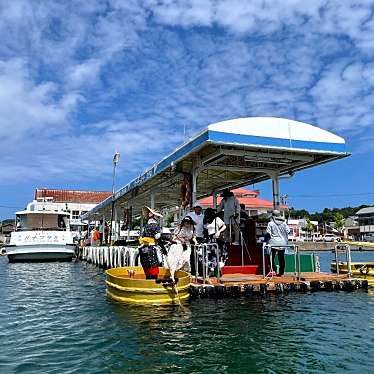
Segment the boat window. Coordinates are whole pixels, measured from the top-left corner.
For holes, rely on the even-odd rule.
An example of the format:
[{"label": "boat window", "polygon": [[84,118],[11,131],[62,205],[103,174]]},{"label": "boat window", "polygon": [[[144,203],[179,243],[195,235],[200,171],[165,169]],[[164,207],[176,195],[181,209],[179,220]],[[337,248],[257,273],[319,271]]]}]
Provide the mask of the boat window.
[{"label": "boat window", "polygon": [[55,214],[31,214],[27,215],[27,229],[32,230],[37,230],[42,229],[46,230],[50,229],[54,229],[58,228],[58,216]]}]

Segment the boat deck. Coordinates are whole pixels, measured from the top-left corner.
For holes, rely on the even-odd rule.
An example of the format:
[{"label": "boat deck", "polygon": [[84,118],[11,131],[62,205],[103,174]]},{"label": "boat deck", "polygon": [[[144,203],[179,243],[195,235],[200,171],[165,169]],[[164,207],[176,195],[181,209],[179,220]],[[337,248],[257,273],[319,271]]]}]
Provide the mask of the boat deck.
[{"label": "boat deck", "polygon": [[286,274],[281,277],[264,278],[260,275],[231,274],[222,276],[218,282],[218,278],[210,278],[208,282],[204,283],[201,279],[192,278],[191,289],[191,295],[193,298],[206,297],[226,297],[244,295],[248,296],[253,295],[263,295],[269,293],[280,293],[318,291],[332,291],[336,290],[351,291],[368,288],[368,281],[360,278],[350,278],[345,274],[338,275],[330,273],[308,273],[300,273],[300,281],[293,274]]}]

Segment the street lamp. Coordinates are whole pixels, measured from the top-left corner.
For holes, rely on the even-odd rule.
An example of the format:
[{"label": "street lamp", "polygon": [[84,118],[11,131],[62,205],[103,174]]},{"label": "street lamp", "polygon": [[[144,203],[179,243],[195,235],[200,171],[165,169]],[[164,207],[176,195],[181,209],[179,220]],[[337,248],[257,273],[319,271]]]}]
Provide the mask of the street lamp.
[{"label": "street lamp", "polygon": [[116,167],[120,160],[120,153],[116,151],[113,157],[113,167],[112,186],[112,195],[111,214],[111,220],[110,227],[109,238],[108,242],[110,246],[112,235],[113,224],[114,214],[114,209],[115,199],[114,201],[115,185]]}]

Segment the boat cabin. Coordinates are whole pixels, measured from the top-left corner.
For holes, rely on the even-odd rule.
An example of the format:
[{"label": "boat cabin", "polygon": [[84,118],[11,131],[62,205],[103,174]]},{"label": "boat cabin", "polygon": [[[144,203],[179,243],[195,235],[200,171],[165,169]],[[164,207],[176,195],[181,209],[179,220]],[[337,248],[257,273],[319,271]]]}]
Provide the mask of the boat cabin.
[{"label": "boat cabin", "polygon": [[50,230],[57,231],[67,231],[70,229],[69,225],[69,221],[70,213],[61,211],[29,211],[25,210],[16,213],[16,231],[26,231],[41,230],[46,231]]}]

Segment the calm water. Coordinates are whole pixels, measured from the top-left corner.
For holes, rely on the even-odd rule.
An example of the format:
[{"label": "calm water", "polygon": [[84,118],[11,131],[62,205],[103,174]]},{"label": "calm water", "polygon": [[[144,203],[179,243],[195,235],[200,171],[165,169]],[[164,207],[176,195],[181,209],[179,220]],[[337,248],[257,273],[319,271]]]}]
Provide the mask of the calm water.
[{"label": "calm water", "polygon": [[[103,273],[91,265],[81,263],[8,264],[6,258],[0,258],[0,373],[204,373],[372,373],[374,361],[373,320],[374,294],[361,291],[353,293],[338,292],[332,293],[296,294],[252,300],[244,299],[212,301],[208,300],[195,301],[182,310],[177,307],[130,307],[106,300]],[[322,254],[323,268],[327,267],[331,254]],[[372,254],[365,253],[353,258],[357,260]]]}]

